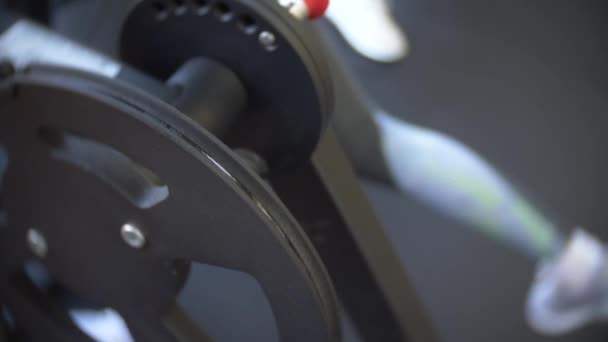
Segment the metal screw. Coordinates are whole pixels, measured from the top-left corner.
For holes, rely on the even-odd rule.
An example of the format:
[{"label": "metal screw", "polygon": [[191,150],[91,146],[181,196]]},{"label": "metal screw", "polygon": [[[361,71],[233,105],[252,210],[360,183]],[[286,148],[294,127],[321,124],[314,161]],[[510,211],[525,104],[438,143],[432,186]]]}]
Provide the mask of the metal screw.
[{"label": "metal screw", "polygon": [[145,235],[142,230],[135,226],[131,224],[127,223],[122,226],[121,231],[121,235],[126,244],[132,247],[138,249],[140,249],[144,247],[146,243],[146,239]]},{"label": "metal screw", "polygon": [[258,39],[261,45],[270,50],[276,48],[276,36],[272,33],[268,31],[262,31],[259,35]]},{"label": "metal screw", "polygon": [[32,228],[27,231],[27,242],[32,253],[39,257],[44,258],[47,254],[48,250],[48,246],[45,238],[42,233],[37,230]]}]

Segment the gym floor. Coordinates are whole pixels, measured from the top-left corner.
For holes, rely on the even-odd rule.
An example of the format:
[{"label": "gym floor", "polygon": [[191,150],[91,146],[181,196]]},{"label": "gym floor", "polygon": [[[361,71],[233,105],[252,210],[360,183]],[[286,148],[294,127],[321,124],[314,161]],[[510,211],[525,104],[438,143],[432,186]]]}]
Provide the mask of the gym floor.
[{"label": "gym floor", "polygon": [[[523,0],[503,2],[475,0],[394,0],[396,16],[409,35],[412,47],[409,57],[403,62],[392,65],[375,64],[355,54],[330,27],[328,32],[344,59],[374,100],[387,111],[405,120],[446,132],[479,151],[568,230],[579,224],[604,239],[608,239],[608,213],[606,209],[608,156],[608,134],[604,133],[608,125],[608,25],[606,19],[608,8],[603,1],[576,2],[565,0],[546,2]],[[529,330],[524,319],[524,300],[535,269],[528,260],[512,251],[471,231],[459,224],[438,215],[417,202],[381,185],[367,182],[365,186],[372,202],[401,256],[443,340],[448,341],[470,341],[519,342],[536,341],[573,342],[606,340],[608,327],[595,326],[562,338],[544,338]]]}]

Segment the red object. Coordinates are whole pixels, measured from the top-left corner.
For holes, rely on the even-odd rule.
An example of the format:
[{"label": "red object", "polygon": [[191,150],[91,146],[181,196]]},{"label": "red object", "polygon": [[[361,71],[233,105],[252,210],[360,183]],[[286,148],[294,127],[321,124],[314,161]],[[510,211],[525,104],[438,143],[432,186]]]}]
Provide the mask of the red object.
[{"label": "red object", "polygon": [[320,17],[324,15],[329,6],[329,0],[305,0],[305,2],[309,10],[309,18],[314,19]]}]

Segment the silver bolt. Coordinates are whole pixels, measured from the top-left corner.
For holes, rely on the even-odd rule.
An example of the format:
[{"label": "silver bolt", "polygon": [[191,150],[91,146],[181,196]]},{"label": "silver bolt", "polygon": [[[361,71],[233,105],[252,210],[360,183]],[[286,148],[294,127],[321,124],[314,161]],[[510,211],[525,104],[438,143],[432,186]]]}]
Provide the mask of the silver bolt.
[{"label": "silver bolt", "polygon": [[47,254],[48,250],[48,246],[45,238],[42,233],[37,230],[32,228],[27,231],[27,242],[32,253],[41,258],[44,258]]},{"label": "silver bolt", "polygon": [[131,224],[127,223],[122,226],[121,231],[121,235],[126,244],[133,248],[140,249],[144,247],[146,243],[146,239],[145,235],[142,230],[135,226]]},{"label": "silver bolt", "polygon": [[259,35],[258,39],[261,45],[268,49],[273,49],[277,46],[275,46],[276,40],[276,36],[272,33],[268,31],[262,31]]}]

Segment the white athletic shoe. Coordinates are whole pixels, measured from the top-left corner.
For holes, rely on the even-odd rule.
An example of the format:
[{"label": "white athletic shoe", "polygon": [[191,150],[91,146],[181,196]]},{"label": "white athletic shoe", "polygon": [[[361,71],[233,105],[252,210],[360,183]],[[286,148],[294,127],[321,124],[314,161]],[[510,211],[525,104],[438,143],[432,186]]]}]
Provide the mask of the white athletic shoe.
[{"label": "white athletic shoe", "polygon": [[391,13],[387,0],[331,0],[326,15],[354,50],[366,57],[375,61],[387,63],[399,61],[407,55],[409,49],[409,45],[405,34],[396,22]]}]

